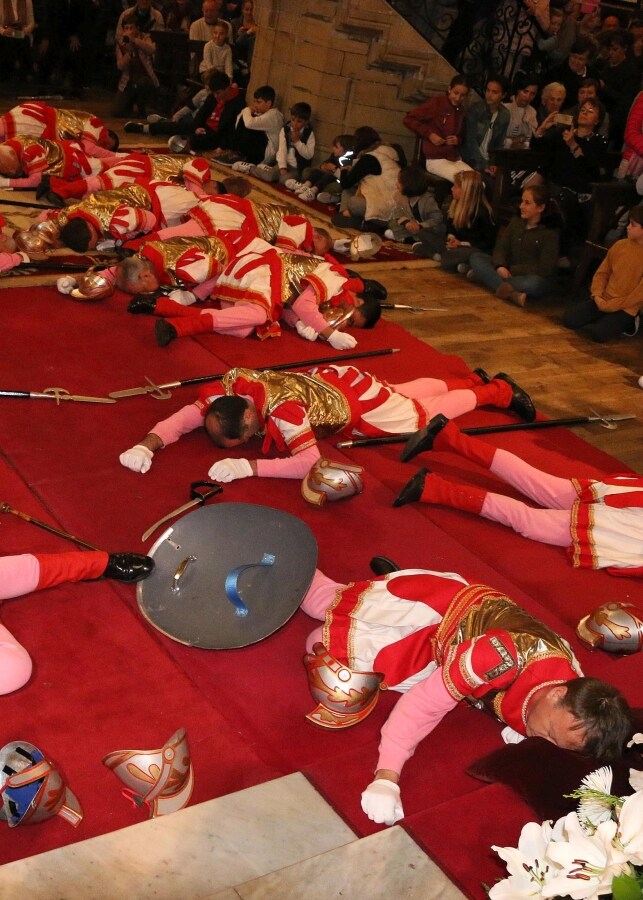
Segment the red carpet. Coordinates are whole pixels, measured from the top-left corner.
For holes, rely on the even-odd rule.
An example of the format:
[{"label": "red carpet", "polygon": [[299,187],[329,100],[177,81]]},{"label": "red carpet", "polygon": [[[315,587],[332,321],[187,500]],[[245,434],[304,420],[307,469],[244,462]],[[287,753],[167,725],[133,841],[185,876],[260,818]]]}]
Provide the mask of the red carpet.
[{"label": "red carpet", "polygon": [[[377,829],[362,815],[358,800],[376,761],[379,730],[395,698],[385,695],[368,721],[345,733],[328,734],[303,718],[313,706],[300,660],[312,621],[299,612],[282,630],[261,643],[242,650],[217,652],[189,649],[154,632],[139,615],[133,587],[101,582],[60,588],[3,604],[2,620],[34,657],[35,673],[28,687],[3,699],[2,743],[19,737],[39,744],[60,764],[86,812],[77,831],[58,821],[6,833],[0,845],[0,863],[129,825],[146,817],[120,797],[120,784],[100,762],[113,749],[158,747],[179,727],[187,728],[195,769],[194,803],[301,769],[361,836]],[[430,506],[392,509],[390,503],[415,466],[400,464],[398,447],[343,452],[324,444],[327,454],[362,464],[367,470],[363,495],[319,510],[302,501],[298,482],[248,479],[225,486],[221,501],[259,503],[289,510],[308,523],[318,539],[320,567],[338,580],[364,577],[374,553],[388,554],[400,564],[453,571],[498,587],[571,638],[580,614],[607,598],[624,599],[640,592],[640,583],[572,569],[561,550],[532,543],[488,522]],[[106,405],[1,399],[0,423],[1,500],[110,550],[141,549],[140,536],[152,522],[187,500],[189,481],[204,477],[219,453],[199,431],[156,455],[151,471],[142,477],[119,466],[118,454],[141,439],[157,421],[194,399],[196,389],[183,388],[165,402],[143,396]],[[263,365],[337,354],[289,334],[263,342],[210,335],[176,341],[163,351],[155,345],[152,318],[128,315],[123,294],[98,304],[77,304],[48,289],[23,289],[3,292],[3,343],[1,388],[40,390],[52,386],[95,395],[144,383],[145,375],[159,382],[224,371],[232,365]],[[491,718],[465,707],[456,710],[420,748],[403,773],[405,826],[471,898],[483,898],[482,884],[503,874],[489,847],[513,842],[531,812],[517,796],[499,785],[484,785],[463,773],[470,762],[500,745],[499,728]],[[373,332],[361,332],[358,350],[395,345],[402,352],[355,363],[390,381],[404,381],[421,374],[461,374],[468,370],[460,359],[439,354],[391,323],[381,323]],[[623,467],[565,431],[488,437],[489,441],[518,451],[533,462],[567,475],[613,472]],[[626,690],[633,704],[641,706],[640,661],[578,651],[586,673],[604,676]],[[1,553],[52,550],[71,546],[9,516],[0,517]],[[461,420],[464,426],[511,420],[500,412],[478,411]],[[447,474],[463,471],[465,462],[436,454],[434,468]],[[465,476],[481,484],[493,484],[492,477],[471,467]]]}]

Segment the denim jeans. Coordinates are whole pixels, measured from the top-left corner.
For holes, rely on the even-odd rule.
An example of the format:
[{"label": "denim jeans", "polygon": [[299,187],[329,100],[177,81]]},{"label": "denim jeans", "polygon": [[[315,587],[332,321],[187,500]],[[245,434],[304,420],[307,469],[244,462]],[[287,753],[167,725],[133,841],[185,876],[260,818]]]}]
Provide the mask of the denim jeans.
[{"label": "denim jeans", "polygon": [[495,292],[500,285],[505,282],[509,283],[514,290],[525,293],[529,296],[542,296],[553,289],[552,281],[539,275],[527,275],[513,276],[507,279],[500,276],[492,262],[491,255],[477,252],[472,254],[469,260],[469,264],[475,273],[478,280],[491,290]]}]

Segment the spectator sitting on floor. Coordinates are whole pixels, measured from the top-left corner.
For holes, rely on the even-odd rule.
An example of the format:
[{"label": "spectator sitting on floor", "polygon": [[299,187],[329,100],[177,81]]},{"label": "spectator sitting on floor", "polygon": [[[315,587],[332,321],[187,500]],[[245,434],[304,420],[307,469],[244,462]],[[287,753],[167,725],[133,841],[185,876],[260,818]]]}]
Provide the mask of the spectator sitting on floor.
[{"label": "spectator sitting on floor", "polygon": [[517,150],[529,148],[531,138],[538,125],[536,109],[531,105],[538,92],[538,84],[534,76],[519,73],[514,80],[513,88],[514,93],[510,102],[504,104],[510,115],[505,141],[505,148]]},{"label": "spectator sitting on floor", "polygon": [[148,34],[143,35],[134,21],[124,20],[122,35],[116,44],[115,50],[117,67],[121,75],[112,108],[112,116],[123,117],[131,113],[135,106],[138,110],[139,116],[145,117],[147,108],[153,102],[159,87],[159,81],[153,66],[153,58],[155,46]]},{"label": "spectator sitting on floor", "polygon": [[493,174],[494,169],[490,163],[491,152],[503,148],[510,117],[509,112],[503,104],[508,85],[503,75],[490,75],[486,82],[484,100],[470,105],[465,112],[465,134],[462,149],[462,159],[473,169]]},{"label": "spectator sitting on floor", "polygon": [[583,328],[585,332],[593,341],[601,343],[607,342],[620,335],[635,336],[639,328],[639,313],[643,303],[643,207],[637,206],[630,211],[626,239],[618,241],[610,248],[592,280],[590,299],[576,304],[565,312],[562,321],[565,326],[575,330]]},{"label": "spectator sitting on floor", "polygon": [[274,164],[279,142],[279,137],[283,124],[283,115],[275,106],[276,94],[274,88],[265,84],[255,90],[252,103],[243,108],[237,119],[231,142],[231,149],[215,151],[214,156],[220,164],[232,166],[243,174],[248,174],[254,166],[262,163],[268,165]]},{"label": "spectator sitting on floor", "polygon": [[469,88],[465,77],[457,74],[450,82],[446,95],[430,98],[405,116],[403,124],[415,134],[422,138],[422,149],[426,162],[426,168],[428,172],[453,183],[455,172],[470,168],[461,158],[460,150],[464,135],[464,118],[463,103],[469,92]]},{"label": "spectator sitting on floor", "polygon": [[[267,182],[278,181],[282,184],[292,187],[292,182],[299,182],[305,167],[309,165],[313,158],[315,150],[315,137],[311,122],[312,111],[310,105],[305,102],[294,103],[290,110],[290,120],[280,131],[276,162],[276,167],[263,164],[252,168],[251,174]],[[315,199],[318,189],[310,187],[310,190],[299,192],[299,198],[306,201]]]},{"label": "spectator sitting on floor", "polygon": [[123,130],[127,133],[133,133],[159,135],[189,135],[194,131],[196,116],[210,94],[208,86],[209,74],[203,77],[204,87],[195,93],[191,90],[181,90],[179,106],[170,118],[157,114],[148,115],[146,122],[128,121],[125,125]]},{"label": "spectator sitting on floor", "polygon": [[204,151],[218,149],[230,149],[234,138],[236,120],[245,104],[245,94],[235,85],[230,83],[230,79],[225,73],[215,71],[210,75],[208,87],[209,92],[205,101],[194,116],[190,148],[196,151]]},{"label": "spectator sitting on floor", "polygon": [[436,201],[434,193],[430,186],[430,179],[427,171],[417,165],[406,166],[398,173],[398,192],[396,196],[396,206],[388,228],[384,235],[388,239],[413,245],[413,250],[416,255],[423,257],[432,257],[443,249],[446,235],[444,219]]},{"label": "spectator sitting on floor", "polygon": [[285,182],[285,187],[293,192],[303,199],[313,199],[311,188],[314,189],[314,195],[320,202],[331,203],[340,203],[341,187],[337,174],[344,167],[350,168],[353,151],[353,135],[341,134],[333,138],[331,155],[317,168],[305,168],[302,174],[302,180],[290,179]]},{"label": "spectator sitting on floor", "polygon": [[471,255],[470,264],[474,278],[496,293],[498,297],[523,308],[528,297],[542,296],[553,289],[559,254],[559,237],[557,208],[542,185],[532,185],[523,190],[519,217],[514,217],[498,238],[491,256],[477,252]]},{"label": "spectator sitting on floor", "polygon": [[397,179],[400,169],[406,166],[406,158],[403,150],[398,144],[384,144],[378,132],[369,126],[360,126],[354,133],[354,163],[351,168],[343,168],[339,177],[342,190],[340,213],[332,218],[332,223],[339,227],[362,228],[367,231],[383,232],[387,227],[396,204]]},{"label": "spectator sitting on floor", "polygon": [[233,68],[232,51],[230,46],[227,42],[228,30],[223,23],[217,23],[212,29],[212,39],[205,44],[203,58],[199,66],[199,71],[202,75],[213,70],[224,72],[229,78],[231,82],[233,78]]},{"label": "spectator sitting on floor", "polygon": [[492,209],[486,196],[482,173],[471,171],[457,173],[452,189],[452,200],[448,208],[446,227],[447,236],[445,246],[441,253],[441,267],[448,271],[456,270],[461,273],[468,271],[470,258],[474,252],[488,253],[492,251],[496,237],[497,229],[493,219]]}]

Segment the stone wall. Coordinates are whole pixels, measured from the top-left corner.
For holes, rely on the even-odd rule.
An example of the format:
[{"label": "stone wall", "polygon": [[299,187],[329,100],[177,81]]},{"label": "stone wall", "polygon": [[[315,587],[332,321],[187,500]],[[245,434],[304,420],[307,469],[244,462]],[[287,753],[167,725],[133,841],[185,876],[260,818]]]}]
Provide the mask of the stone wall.
[{"label": "stone wall", "polygon": [[401,143],[411,159],[415,143],[414,136],[401,124],[405,113],[428,96],[443,92],[454,72],[451,66],[403,19],[383,0],[256,0],[256,13],[259,27],[252,68],[250,91],[263,84],[271,84],[277,92],[278,104],[286,116],[293,102],[306,101],[312,106],[319,159],[328,155],[333,137],[340,133],[352,133],[358,126],[369,125],[377,130],[385,140]]}]

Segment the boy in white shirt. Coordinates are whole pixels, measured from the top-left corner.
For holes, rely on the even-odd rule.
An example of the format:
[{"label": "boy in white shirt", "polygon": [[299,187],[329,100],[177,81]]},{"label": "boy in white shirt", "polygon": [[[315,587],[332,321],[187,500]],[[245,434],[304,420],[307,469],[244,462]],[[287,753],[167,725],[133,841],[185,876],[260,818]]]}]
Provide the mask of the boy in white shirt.
[{"label": "boy in white shirt", "polygon": [[279,142],[279,137],[283,124],[283,114],[274,106],[276,94],[272,87],[265,85],[255,91],[251,105],[245,107],[238,116],[231,151],[214,152],[214,158],[223,165],[227,165],[244,174],[249,173],[253,166],[262,163],[269,165],[274,164]]},{"label": "boy in white shirt", "polygon": [[[315,150],[315,137],[311,124],[312,111],[310,105],[304,102],[300,102],[293,105],[290,110],[290,120],[280,131],[276,162],[276,166],[261,164],[253,168],[249,173],[267,182],[278,181],[283,184],[291,180],[301,181],[303,170],[310,166]],[[306,196],[300,199],[312,200],[317,192],[315,188],[311,187]]]}]

